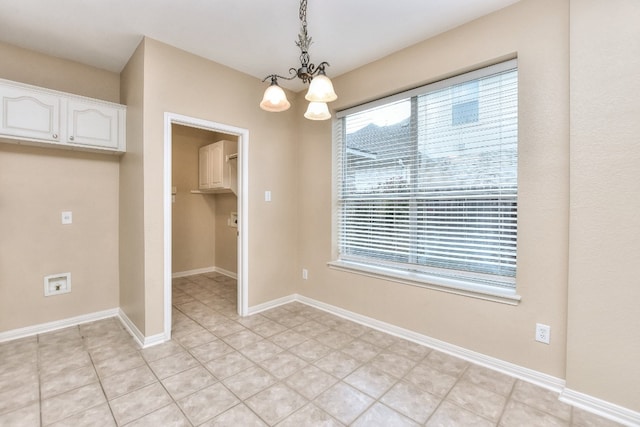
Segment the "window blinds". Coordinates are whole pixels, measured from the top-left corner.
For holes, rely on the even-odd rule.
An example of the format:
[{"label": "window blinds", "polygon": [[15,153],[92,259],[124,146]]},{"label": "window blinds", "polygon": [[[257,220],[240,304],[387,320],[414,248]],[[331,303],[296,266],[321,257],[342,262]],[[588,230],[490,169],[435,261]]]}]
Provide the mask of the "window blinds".
[{"label": "window blinds", "polygon": [[515,60],[420,88],[344,112],[335,120],[334,131],[337,151],[338,217],[338,247],[341,260],[464,279],[470,277],[485,284],[510,288],[515,287],[517,224],[517,83],[517,69]]}]

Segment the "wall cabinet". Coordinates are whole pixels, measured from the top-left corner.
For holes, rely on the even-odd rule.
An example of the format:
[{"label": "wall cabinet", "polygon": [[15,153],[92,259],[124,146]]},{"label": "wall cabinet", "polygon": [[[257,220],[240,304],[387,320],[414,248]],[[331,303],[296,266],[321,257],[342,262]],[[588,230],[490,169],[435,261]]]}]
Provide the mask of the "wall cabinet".
[{"label": "wall cabinet", "polygon": [[199,148],[199,190],[203,192],[216,192],[231,191],[237,194],[237,170],[236,166],[237,156],[237,142],[232,141],[223,140]]},{"label": "wall cabinet", "polygon": [[49,146],[60,148],[114,153],[119,154],[126,152],[125,130],[126,122],[126,107],[122,105],[46,89],[0,79],[0,136],[3,142]]}]

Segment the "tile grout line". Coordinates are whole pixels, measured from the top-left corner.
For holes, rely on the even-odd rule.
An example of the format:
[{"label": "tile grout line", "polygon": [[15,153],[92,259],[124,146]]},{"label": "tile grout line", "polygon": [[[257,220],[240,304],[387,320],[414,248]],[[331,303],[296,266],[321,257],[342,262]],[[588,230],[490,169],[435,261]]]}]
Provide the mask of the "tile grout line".
[{"label": "tile grout line", "polygon": [[102,383],[102,379],[98,372],[95,363],[94,358],[91,353],[90,349],[86,347],[85,335],[81,333],[79,326],[78,327],[80,336],[83,342],[83,347],[86,351],[99,383],[101,389],[105,399],[105,401],[115,425],[118,426],[117,420],[108,399]]},{"label": "tile grout line", "polygon": [[[209,288],[203,279],[200,283],[189,281],[188,291],[173,287],[183,293],[191,300],[177,306],[172,304],[172,308],[185,318],[185,334],[176,339],[172,339],[177,345],[174,353],[172,348],[168,348],[162,353],[149,353],[149,357],[157,357],[156,354],[166,354],[152,361],[166,359],[183,352],[195,360],[197,366],[213,378],[215,384],[219,383],[228,393],[238,399],[237,403],[203,422],[207,423],[242,405],[253,415],[267,424],[271,425],[267,420],[247,404],[248,400],[274,386],[281,386],[289,389],[302,397],[302,406],[289,405],[296,408],[276,420],[273,424],[281,423],[290,418],[293,419],[294,414],[311,405],[324,417],[333,420],[337,420],[333,415],[315,403],[319,396],[339,384],[350,388],[372,399],[370,404],[363,408],[348,425],[354,424],[360,420],[375,406],[379,404],[406,418],[419,423],[414,417],[405,414],[414,413],[412,408],[406,412],[398,410],[382,401],[387,394],[401,383],[405,383],[412,385],[422,392],[427,393],[438,399],[434,408],[426,418],[422,425],[429,423],[443,406],[446,401],[454,407],[497,425],[506,420],[507,409],[510,403],[517,404],[517,415],[526,417],[529,409],[534,410],[538,413],[573,426],[576,419],[576,408],[572,406],[566,413],[564,407],[559,413],[555,408],[550,406],[546,409],[539,409],[540,405],[551,398],[545,394],[536,394],[534,389],[524,388],[516,395],[516,389],[519,383],[530,384],[526,381],[511,377],[513,381],[508,389],[504,386],[509,385],[498,377],[489,376],[481,370],[476,370],[477,365],[471,362],[465,364],[463,369],[459,370],[452,384],[441,397],[423,387],[428,384],[422,382],[421,376],[409,379],[412,371],[423,364],[428,363],[430,367],[445,375],[453,376],[448,372],[452,372],[456,365],[441,365],[446,359],[430,358],[430,354],[437,356],[437,350],[427,347],[428,351],[421,356],[417,350],[412,347],[402,345],[396,348],[397,342],[385,345],[378,345],[362,337],[368,332],[357,332],[347,324],[339,322],[333,322],[333,315],[329,314],[321,318],[316,311],[306,311],[294,304],[282,306],[258,315],[264,318],[261,322],[244,324],[241,317],[237,316],[229,307],[235,303],[223,283],[218,281]],[[251,366],[263,370],[275,381],[260,389],[243,400],[224,383],[226,379],[243,372],[246,368],[227,376],[223,379],[215,375],[213,371],[209,369],[208,364],[232,352],[236,353],[250,361]],[[499,396],[505,401],[495,423],[477,412],[490,412],[467,408],[452,400],[447,400],[452,394],[454,389],[465,381],[483,390]],[[98,348],[107,350],[116,336],[107,328],[101,331],[101,327],[94,329],[86,330],[88,335],[83,334],[80,325],[75,325],[75,329],[80,337],[82,349],[89,357],[91,367],[96,374],[101,392],[108,406],[110,416],[113,422],[117,422],[114,411],[108,398],[103,380],[107,379],[97,375],[99,365],[104,367],[101,362],[96,362],[95,358],[104,353],[92,351]],[[62,350],[67,348],[63,345],[70,344],[65,337],[54,337],[50,340],[42,334],[35,336],[36,353],[35,357],[38,393],[38,411],[40,425],[44,427],[43,392],[47,390],[53,391],[62,389],[58,383],[43,381],[42,362],[49,358],[47,354],[56,348],[49,348],[49,345],[60,345]],[[214,339],[210,342],[218,341],[228,347],[224,352],[205,362],[208,353],[202,353],[199,359],[191,351],[208,343],[193,345],[190,350],[180,340],[205,330]],[[336,381],[327,387],[318,385],[322,390],[317,393],[310,393],[311,399],[300,391],[304,383],[291,379],[310,367],[317,369]],[[373,368],[389,376],[390,385],[379,393],[374,385],[385,382],[371,382],[373,389],[368,385],[361,389],[360,385],[353,385],[347,382],[348,378],[356,372],[365,367]],[[140,357],[144,363],[144,367],[150,371],[154,380],[159,383],[163,390],[170,398],[170,403],[143,414],[136,413],[136,418],[127,422],[132,423],[174,404],[178,407],[179,412],[189,424],[193,425],[187,414],[174,398],[158,375],[151,367],[151,361],[144,357],[144,350],[137,346],[130,350]],[[327,364],[323,364],[324,368],[317,365],[321,360],[333,354],[341,354],[348,357],[356,362],[355,367],[344,374],[334,375]],[[399,371],[374,363],[384,352],[407,358],[411,361],[410,367],[400,374],[396,375],[390,373]],[[290,372],[284,371],[275,371],[281,367],[273,365],[271,369],[262,364],[279,355],[290,355],[304,361],[303,365]],[[243,351],[257,342],[264,342],[281,349],[276,353],[263,360],[257,361],[260,357],[247,357]],[[318,357],[316,352],[311,358],[299,356],[292,349],[307,342],[312,342],[327,347],[327,352]],[[265,336],[256,332],[255,328],[268,321],[283,328],[275,333]],[[309,322],[314,322],[327,329],[319,333],[314,330],[299,333],[295,328]],[[68,420],[92,409],[97,408],[101,404],[97,404],[66,416],[63,420],[58,420],[53,422]],[[214,332],[206,327],[204,323],[213,328],[217,323],[228,323],[228,328]],[[370,349],[360,346],[354,346],[349,349],[349,353],[344,353],[347,346],[358,341],[372,345]],[[277,336],[290,333],[298,334],[305,339],[297,343],[298,338],[284,337],[280,341]],[[329,335],[319,338],[324,333],[339,333],[348,335],[350,339],[345,342],[343,337],[337,336],[333,338]],[[255,338],[247,336],[232,337],[247,331],[258,336],[257,341],[247,342]],[[54,395],[47,398],[51,398],[89,385],[85,384],[60,393],[56,391]],[[193,395],[214,384],[210,384],[181,397],[181,400]],[[206,318],[210,313],[220,317],[219,321],[213,318],[214,322],[208,322]],[[498,401],[492,396],[486,395],[493,408]],[[127,368],[121,372],[110,374],[109,377],[135,369],[140,367]],[[143,386],[128,391],[117,398],[124,396],[147,386]],[[186,369],[180,364],[181,370],[168,377],[174,376],[193,368]],[[351,355],[355,349],[363,356],[355,358]],[[357,380],[354,384],[360,384],[365,379],[360,375]],[[267,414],[260,404],[258,408],[263,414]],[[124,351],[125,347],[118,349],[116,355]],[[435,391],[443,388],[428,386]],[[368,357],[370,350],[374,350],[373,356]],[[191,310],[187,304],[194,303]],[[204,340],[209,339],[209,335],[203,336]],[[233,324],[241,328],[236,330]],[[192,342],[197,342],[201,338],[197,338]],[[439,385],[445,385],[449,379]],[[229,343],[234,342],[239,348]],[[310,350],[314,347],[307,347],[306,350]],[[78,383],[74,379],[71,384]],[[195,329],[190,329],[192,323]],[[105,356],[111,353],[105,351]],[[111,367],[105,371],[111,372]],[[476,396],[474,391],[470,396]],[[202,302],[209,299],[209,303]],[[339,358],[334,360],[348,360]],[[207,308],[201,311],[200,307]],[[123,328],[121,332],[127,333]],[[508,392],[504,395],[505,388]],[[114,343],[115,348],[119,345]],[[414,415],[419,417],[418,412]],[[561,414],[556,417],[555,413]],[[88,347],[91,343],[92,349]],[[423,375],[426,371],[419,373]],[[349,361],[348,366],[353,362]],[[298,321],[303,323],[294,323]]]},{"label": "tile grout line", "polygon": [[[252,408],[248,406],[245,402],[246,399],[243,399],[227,387],[223,382],[224,381],[220,379],[207,369],[206,365],[204,364],[191,353],[190,349],[185,348],[179,341],[178,343],[188,353],[208,372],[216,379],[218,383],[219,383],[235,397],[237,398],[239,402],[235,405],[232,407],[227,409],[221,413],[216,415],[210,419],[203,422],[207,422],[214,418],[223,414],[237,406],[241,404],[245,407],[249,409],[255,415],[260,419],[264,421],[267,425],[269,425],[266,420],[263,419],[259,414],[255,413]],[[191,317],[188,313],[186,313],[178,308],[178,307],[172,304],[172,307],[174,307],[180,311],[186,316],[193,321],[199,325],[203,328],[211,333],[207,328],[195,319]],[[221,337],[218,336],[212,333],[216,338],[216,339],[221,341],[224,342]],[[247,398],[247,399],[259,393],[261,391],[259,391],[254,394],[248,397]],[[186,292],[185,292],[197,301],[200,301],[194,297]],[[251,362],[255,364],[254,365],[258,366],[258,363],[251,360]],[[190,283],[194,283],[200,287],[202,287],[201,285],[194,282]],[[191,420],[185,415],[185,416],[189,421],[191,424]],[[199,390],[192,393],[189,396],[198,392]],[[231,346],[230,347],[234,348],[234,351],[238,351],[238,350]],[[248,330],[244,325],[242,325],[244,328]],[[176,406],[180,407],[177,403],[176,401]],[[232,333],[228,335],[232,335],[234,333]],[[210,360],[215,360],[216,358],[212,359]],[[187,334],[187,336],[189,335],[191,334]],[[221,357],[225,355],[220,356]],[[173,292],[173,287],[172,290]]]},{"label": "tile grout line", "polygon": [[41,374],[40,367],[40,333],[36,337],[36,370],[38,381],[38,396],[39,418],[40,426],[44,426],[44,423],[42,409],[42,401],[43,403],[42,394]]},{"label": "tile grout line", "polygon": [[[272,377],[276,378],[276,382],[273,384],[249,396],[245,399],[243,399],[238,396],[231,390],[227,388],[222,379],[218,381],[235,396],[239,399],[242,404],[254,413],[254,414],[268,425],[270,424],[262,417],[258,414],[249,406],[245,402],[252,397],[269,388],[275,385],[280,384],[288,388],[290,387],[286,383],[286,379],[294,375],[302,370],[308,366],[316,366],[304,359],[300,359],[305,361],[305,366],[301,367],[285,377],[281,379],[273,376],[270,372],[266,371]],[[271,335],[267,337],[258,334],[261,338],[261,340],[267,340],[271,342],[270,338],[279,334],[289,331],[293,331],[294,327],[289,327],[267,317],[266,319],[284,327],[284,330]],[[284,418],[277,421],[277,423],[283,421],[287,418],[308,405],[313,404],[313,400],[309,399],[302,395],[298,391],[292,390],[305,399],[306,403],[300,408],[298,408],[289,414],[287,414]],[[187,313],[175,307],[179,310],[193,321],[197,323],[206,330],[208,330],[207,328]],[[224,339],[226,337],[234,334],[238,332],[234,332],[222,337],[218,336],[214,334],[215,337],[229,345]],[[253,363],[253,365],[261,369],[264,369],[260,362],[257,362],[251,359],[247,359]],[[240,324],[244,329],[253,332],[250,328],[233,319],[228,319]],[[283,351],[277,354],[285,353],[284,352],[290,353],[297,357],[300,357],[290,352],[290,348],[283,348]],[[317,405],[313,405],[319,409],[328,416],[333,419],[335,418],[322,409],[317,407]],[[192,295],[187,292],[183,291],[184,292],[191,296],[194,300],[199,301],[196,297]],[[232,346],[231,347],[238,353],[242,354],[240,350]],[[314,338],[308,338],[303,342],[305,342]],[[202,287],[202,285],[196,283],[196,285]],[[332,348],[332,351],[339,351],[337,350]],[[343,380],[335,378],[340,382]],[[330,373],[326,373],[332,376]]]}]

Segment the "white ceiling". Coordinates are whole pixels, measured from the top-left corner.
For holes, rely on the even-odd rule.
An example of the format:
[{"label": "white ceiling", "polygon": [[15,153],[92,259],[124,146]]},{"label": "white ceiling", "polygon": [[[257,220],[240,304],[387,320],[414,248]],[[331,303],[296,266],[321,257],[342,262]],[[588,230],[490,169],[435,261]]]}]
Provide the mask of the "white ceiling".
[{"label": "white ceiling", "polygon": [[[299,49],[295,44],[299,29],[299,0],[0,0],[0,41],[116,72],[121,71],[144,35],[212,60],[261,79],[270,74],[288,75],[289,67],[299,67]],[[329,77],[339,75],[415,43],[517,2],[515,0],[309,0],[307,10],[308,33],[314,39],[310,51],[312,63],[327,61],[332,65],[326,70]],[[302,89],[300,82],[282,82],[283,86],[298,90]]]}]

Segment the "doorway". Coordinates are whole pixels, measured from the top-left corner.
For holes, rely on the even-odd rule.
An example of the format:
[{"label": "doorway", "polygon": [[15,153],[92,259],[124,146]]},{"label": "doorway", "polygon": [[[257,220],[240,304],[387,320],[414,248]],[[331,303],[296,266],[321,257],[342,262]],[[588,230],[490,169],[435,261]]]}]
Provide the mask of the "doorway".
[{"label": "doorway", "polygon": [[172,226],[173,222],[172,213],[172,173],[173,125],[179,125],[220,134],[225,134],[237,138],[237,267],[237,311],[240,316],[245,316],[248,311],[248,200],[248,144],[249,134],[248,130],[215,122],[200,119],[166,112],[164,123],[164,180],[163,184],[164,224],[164,333],[166,341],[171,338],[172,312]]}]

